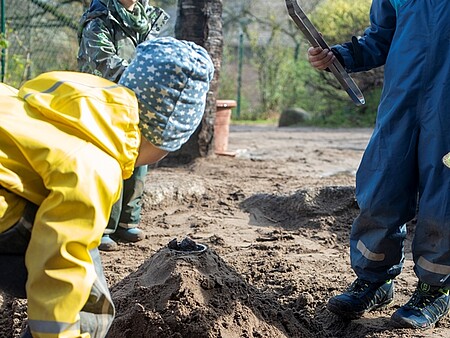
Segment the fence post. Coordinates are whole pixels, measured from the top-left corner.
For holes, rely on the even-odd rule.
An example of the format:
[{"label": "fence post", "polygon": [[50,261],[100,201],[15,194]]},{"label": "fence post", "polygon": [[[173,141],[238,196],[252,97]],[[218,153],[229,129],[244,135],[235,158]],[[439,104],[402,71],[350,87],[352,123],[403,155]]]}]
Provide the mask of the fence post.
[{"label": "fence post", "polygon": [[[6,36],[5,11],[5,0],[1,0],[1,37],[6,40]],[[5,72],[5,52],[6,54],[5,48],[2,48],[1,51],[1,79],[0,77],[1,82],[4,82]]]},{"label": "fence post", "polygon": [[240,31],[239,38],[239,44],[238,49],[239,47],[238,60],[238,77],[237,104],[237,109],[236,114],[238,119],[240,118],[241,108],[241,100],[242,80],[242,73],[243,53],[243,35],[242,26]]}]

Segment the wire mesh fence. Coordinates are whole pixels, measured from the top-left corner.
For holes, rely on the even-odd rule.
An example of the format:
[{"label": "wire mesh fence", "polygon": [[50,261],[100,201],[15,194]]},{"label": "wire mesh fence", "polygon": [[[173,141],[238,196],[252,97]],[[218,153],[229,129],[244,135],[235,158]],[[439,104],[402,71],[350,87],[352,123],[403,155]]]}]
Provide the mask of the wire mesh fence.
[{"label": "wire mesh fence", "polygon": [[34,77],[43,72],[54,70],[77,70],[77,64],[76,58],[78,49],[77,31],[79,19],[85,9],[85,5],[82,0],[2,0],[2,39],[4,47],[2,51],[2,81],[17,88],[25,81]]}]

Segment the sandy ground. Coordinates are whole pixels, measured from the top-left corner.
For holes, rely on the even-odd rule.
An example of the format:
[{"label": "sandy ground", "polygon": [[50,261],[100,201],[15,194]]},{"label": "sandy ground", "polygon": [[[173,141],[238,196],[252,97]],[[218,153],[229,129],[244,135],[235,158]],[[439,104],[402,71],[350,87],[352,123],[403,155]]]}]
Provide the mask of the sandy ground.
[{"label": "sandy ground", "polygon": [[[355,172],[371,133],[369,129],[328,130],[321,129],[231,126],[228,150],[235,153],[236,157],[222,156],[199,160],[183,167],[156,167],[149,170],[141,228],[147,233],[146,239],[136,244],[120,243],[120,252],[102,253],[105,272],[117,309],[117,316],[108,338],[173,337],[373,337],[450,337],[450,318],[445,318],[433,330],[419,331],[392,328],[389,322],[390,313],[408,300],[417,282],[413,273],[409,245],[414,230],[413,225],[409,225],[410,234],[407,245],[407,260],[405,270],[396,280],[396,296],[393,304],[386,309],[369,313],[352,322],[344,321],[325,310],[328,298],[344,289],[355,277],[349,266],[348,243],[350,225],[358,210],[354,197]],[[25,317],[25,302],[2,296],[0,300],[0,337],[17,338]],[[196,242],[191,252],[168,249],[168,242],[177,245],[187,237]]]}]

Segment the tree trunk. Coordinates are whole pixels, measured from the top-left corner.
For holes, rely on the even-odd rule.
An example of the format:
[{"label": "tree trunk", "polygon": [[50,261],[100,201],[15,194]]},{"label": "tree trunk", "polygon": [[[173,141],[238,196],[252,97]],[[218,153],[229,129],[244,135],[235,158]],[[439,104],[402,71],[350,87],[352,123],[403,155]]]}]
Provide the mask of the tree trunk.
[{"label": "tree trunk", "polygon": [[182,162],[186,163],[198,157],[205,157],[212,154],[214,149],[213,145],[214,125],[216,110],[216,101],[223,49],[222,12],[222,0],[178,0],[177,17],[175,29],[175,37],[182,40],[192,41],[205,48],[210,55],[214,63],[215,69],[214,77],[211,83],[207,98],[204,116],[199,127],[188,142],[178,151],[171,155],[172,158],[176,158],[178,162]]}]

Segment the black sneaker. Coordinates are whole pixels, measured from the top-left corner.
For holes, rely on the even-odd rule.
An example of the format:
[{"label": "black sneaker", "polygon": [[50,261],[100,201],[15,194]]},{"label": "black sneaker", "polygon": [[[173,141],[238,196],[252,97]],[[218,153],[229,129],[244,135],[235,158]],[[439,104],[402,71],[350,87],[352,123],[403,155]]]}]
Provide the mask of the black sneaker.
[{"label": "black sneaker", "polygon": [[361,317],[366,311],[370,311],[384,307],[392,302],[394,293],[394,284],[392,280],[377,283],[373,283],[357,278],[344,293],[333,297],[328,301],[327,308],[330,311],[346,319],[356,319]]},{"label": "black sneaker", "polygon": [[449,312],[450,304],[449,290],[438,287],[434,287],[419,281],[418,285],[412,297],[408,302],[393,313],[391,320],[396,327],[407,328],[428,329],[433,327],[439,320]]}]

